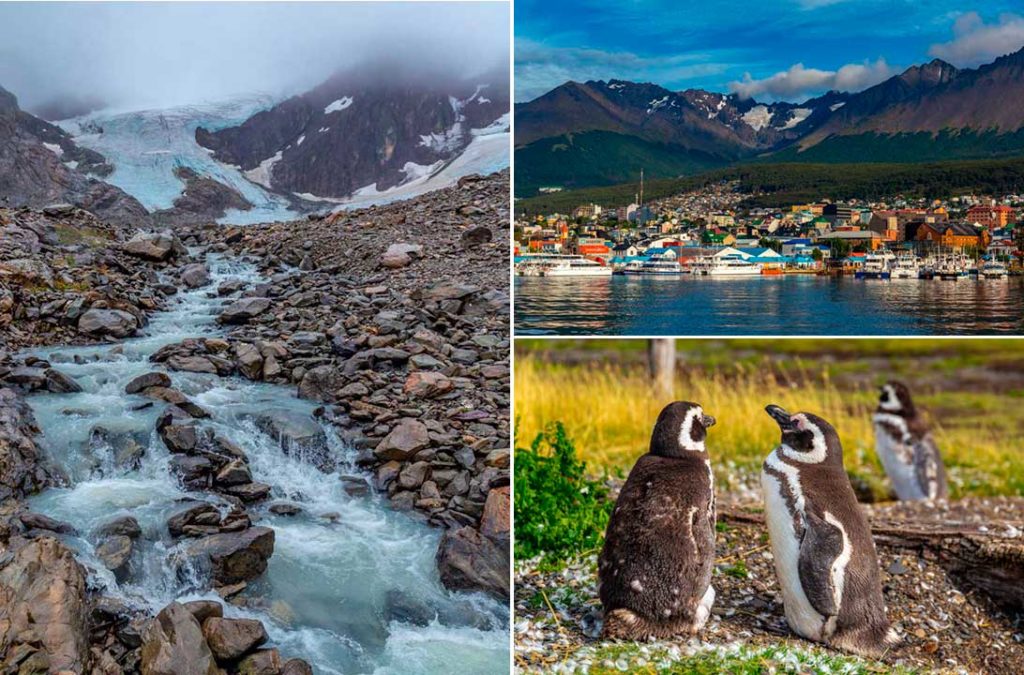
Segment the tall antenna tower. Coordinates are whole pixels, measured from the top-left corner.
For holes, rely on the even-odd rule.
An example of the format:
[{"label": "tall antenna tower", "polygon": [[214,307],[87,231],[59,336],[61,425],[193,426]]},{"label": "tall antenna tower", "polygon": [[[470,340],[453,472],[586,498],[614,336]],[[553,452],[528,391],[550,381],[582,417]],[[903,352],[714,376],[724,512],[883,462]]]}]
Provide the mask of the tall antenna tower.
[{"label": "tall antenna tower", "polygon": [[639,195],[638,206],[642,206],[643,202],[644,178],[644,171],[641,167],[640,176],[640,190]]}]

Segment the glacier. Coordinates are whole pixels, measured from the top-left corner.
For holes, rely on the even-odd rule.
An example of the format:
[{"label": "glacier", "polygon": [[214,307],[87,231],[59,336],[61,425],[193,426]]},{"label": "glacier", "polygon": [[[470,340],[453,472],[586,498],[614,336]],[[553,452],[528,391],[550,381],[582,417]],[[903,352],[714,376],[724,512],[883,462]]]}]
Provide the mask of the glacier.
[{"label": "glacier", "polygon": [[291,209],[288,200],[247,179],[239,167],[219,162],[194,139],[197,127],[215,130],[240,124],[257,112],[268,109],[279,101],[273,97],[257,94],[226,101],[148,110],[104,110],[57,122],[80,145],[103,154],[115,169],[105,180],[135,197],[150,211],[170,208],[186,186],[173,172],[178,167],[189,168],[237,190],[254,206],[250,211],[229,211],[219,222],[226,224],[247,224],[300,218],[301,214]]},{"label": "glacier", "polygon": [[[279,152],[250,171],[218,161],[195,140],[195,129],[201,126],[212,131],[240,124],[256,113],[273,107],[280,100],[266,95],[256,94],[226,101],[149,110],[104,110],[57,122],[79,145],[99,152],[115,167],[113,173],[104,179],[136,198],[150,211],[171,208],[186,186],[174,173],[177,167],[186,167],[237,190],[254,206],[250,211],[229,210],[218,222],[222,224],[241,225],[275,221],[289,221],[303,217],[304,213],[294,209],[288,199],[265,188]],[[303,193],[294,195],[308,202],[330,204],[332,209],[347,209],[392,203],[453,185],[461,177],[472,173],[489,174],[509,167],[510,114],[506,114],[487,127],[470,130],[471,142],[451,161],[425,166],[408,163],[404,169],[406,179],[402,184],[379,192],[374,184],[365,186],[347,198],[329,198]],[[452,103],[458,113],[463,102],[456,100]]]}]

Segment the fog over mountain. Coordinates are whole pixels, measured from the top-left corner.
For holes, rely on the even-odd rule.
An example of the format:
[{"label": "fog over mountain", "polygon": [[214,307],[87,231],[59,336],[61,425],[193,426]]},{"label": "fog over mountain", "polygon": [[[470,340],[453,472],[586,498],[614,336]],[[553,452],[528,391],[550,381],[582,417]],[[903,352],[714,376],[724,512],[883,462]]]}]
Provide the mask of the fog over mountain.
[{"label": "fog over mountain", "polygon": [[79,114],[101,106],[129,109],[173,106],[255,92],[284,95],[306,90],[338,71],[365,62],[414,63],[419,72],[442,73],[461,78],[508,63],[508,6],[500,3],[401,3],[151,3],[127,4],[63,3],[10,3],[0,7],[0,84],[17,95],[23,109],[51,118]]}]

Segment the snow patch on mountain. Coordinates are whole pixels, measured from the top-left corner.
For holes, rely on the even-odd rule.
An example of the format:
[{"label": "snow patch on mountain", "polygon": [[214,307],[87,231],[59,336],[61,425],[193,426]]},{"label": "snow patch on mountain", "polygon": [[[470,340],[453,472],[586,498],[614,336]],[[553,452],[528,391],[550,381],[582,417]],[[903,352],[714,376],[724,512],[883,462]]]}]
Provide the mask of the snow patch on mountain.
[{"label": "snow patch on mountain", "polygon": [[784,130],[792,129],[809,117],[813,111],[808,108],[796,108],[791,111],[792,117],[780,128]]},{"label": "snow patch on mountain", "polygon": [[845,101],[831,105],[829,110],[834,112],[834,111],[844,106],[845,105]]},{"label": "snow patch on mountain", "polygon": [[346,96],[334,101],[324,108],[324,114],[330,114],[334,112],[338,112],[346,109],[351,106],[353,102],[353,97]]},{"label": "snow patch on mountain", "polygon": [[448,162],[440,161],[430,165],[420,165],[409,162],[402,168],[407,178],[402,184],[386,190],[378,190],[375,184],[364,186],[346,198],[327,198],[305,193],[294,195],[306,200],[337,205],[335,210],[360,208],[372,205],[381,205],[412,198],[425,193],[451,186],[465,175],[474,174],[486,175],[509,167],[510,122],[512,114],[508,113],[486,127],[470,130],[471,142],[458,156]]},{"label": "snow patch on mountain", "polygon": [[51,143],[43,142],[42,145],[53,153],[58,157],[63,156],[64,151],[59,144],[55,144]]},{"label": "snow patch on mountain", "polygon": [[255,168],[244,172],[245,177],[251,181],[267,188],[272,188],[272,172],[274,164],[282,159],[283,151],[279,151],[275,155],[260,162],[260,164]]},{"label": "snow patch on mountain", "polygon": [[767,106],[758,104],[742,115],[743,121],[756,130],[760,130],[768,126],[773,115]]},{"label": "snow patch on mountain", "polygon": [[466,118],[462,112],[464,103],[456,98],[449,95],[449,102],[456,115],[456,119],[451,127],[442,132],[437,132],[426,135],[420,135],[420,145],[439,153],[450,153],[458,150],[463,141],[463,133],[462,126]]}]

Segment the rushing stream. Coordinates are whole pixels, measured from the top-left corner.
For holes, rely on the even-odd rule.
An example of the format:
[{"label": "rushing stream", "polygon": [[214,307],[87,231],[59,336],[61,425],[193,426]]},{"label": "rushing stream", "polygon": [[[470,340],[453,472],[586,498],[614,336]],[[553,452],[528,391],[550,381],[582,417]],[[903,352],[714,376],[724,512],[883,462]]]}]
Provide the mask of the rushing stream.
[{"label": "rushing stream", "polygon": [[[273,485],[271,500],[248,508],[255,524],[273,527],[277,541],[265,575],[250,585],[245,595],[261,598],[258,607],[237,608],[225,603],[226,615],[260,618],[284,657],[306,658],[318,673],[467,673],[508,672],[508,610],[504,605],[482,596],[450,593],[441,586],[433,559],[440,533],[404,514],[392,511],[381,496],[349,496],[337,472],[329,475],[283,452],[276,440],[256,430],[248,415],[273,408],[312,412],[314,404],[295,397],[293,388],[197,373],[172,372],[173,385],[211,413],[211,426],[246,450],[254,480]],[[168,564],[177,546],[167,532],[166,521],[188,499],[217,501],[212,494],[184,491],[169,469],[170,455],[153,429],[164,403],[134,410],[149,399],[124,393],[125,384],[140,374],[161,368],[147,360],[159,347],[191,337],[212,337],[221,333],[215,321],[224,301],[211,291],[230,277],[254,283],[261,279],[252,265],[209,255],[212,286],[180,292],[169,309],[153,317],[143,336],[115,345],[40,349],[33,352],[76,380],[85,391],[74,394],[38,394],[28,398],[43,432],[42,445],[69,478],[69,487],[49,489],[31,499],[32,510],[72,523],[81,536],[66,538],[107,587],[106,592],[155,612],[174,599],[218,598]],[[136,517],[142,528],[129,577],[119,584],[94,555],[92,534],[98,526],[124,514]],[[88,443],[94,427],[135,434],[147,447],[138,470],[119,468],[111,448]],[[388,595],[427,604],[447,620],[422,626],[387,619]],[[347,461],[355,456],[328,431],[329,446],[343,464],[339,474],[361,474]],[[266,504],[291,500],[304,510],[298,516],[271,515]]]}]

